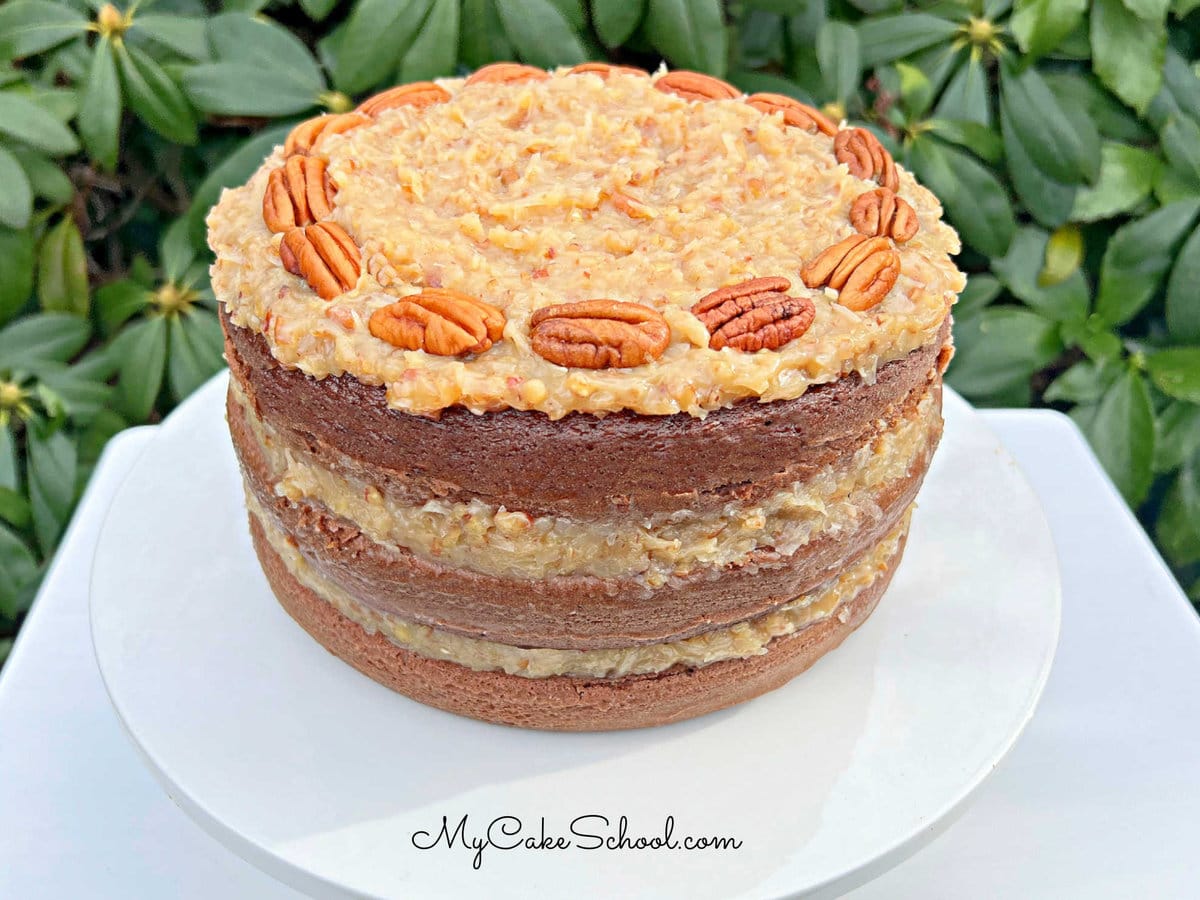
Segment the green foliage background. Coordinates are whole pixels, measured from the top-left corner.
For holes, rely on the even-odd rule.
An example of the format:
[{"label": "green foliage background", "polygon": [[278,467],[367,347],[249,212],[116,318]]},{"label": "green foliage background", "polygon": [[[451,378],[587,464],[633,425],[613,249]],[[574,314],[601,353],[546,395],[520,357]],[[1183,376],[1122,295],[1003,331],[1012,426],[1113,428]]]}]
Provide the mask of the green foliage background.
[{"label": "green foliage background", "polygon": [[123,427],[157,420],[221,366],[219,332],[208,285],[202,219],[221,187],[242,181],[296,121],[324,110],[348,109],[357,97],[396,82],[461,73],[493,60],[518,59],[546,67],[603,57],[653,68],[661,61],[726,77],[741,88],[787,93],[869,126],[940,198],[967,246],[959,261],[971,278],[956,312],[958,351],[949,378],[959,391],[983,405],[1047,404],[1069,411],[1190,592],[1200,600],[1200,156],[1199,0],[1005,0],[911,3],[877,0],[314,0],[212,3],[173,0],[122,9],[68,0],[9,0],[0,6],[0,661],[7,649],[105,441]]}]

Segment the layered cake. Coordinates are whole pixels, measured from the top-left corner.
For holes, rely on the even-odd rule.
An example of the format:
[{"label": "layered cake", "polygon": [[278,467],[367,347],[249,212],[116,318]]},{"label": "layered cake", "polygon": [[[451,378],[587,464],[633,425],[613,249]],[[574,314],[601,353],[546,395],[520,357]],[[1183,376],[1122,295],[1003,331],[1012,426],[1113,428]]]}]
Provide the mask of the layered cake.
[{"label": "layered cake", "polygon": [[560,730],[629,728],[678,721],[740,702],[782,685],[838,645],[873,612],[900,561],[914,499],[941,434],[941,375],[950,354],[950,309],[964,281],[950,258],[960,247],[935,198],[898,165],[871,131],[840,125],[786,96],[743,93],[710,76],[592,64],[553,72],[504,63],[460,79],[398,86],[349,111],[300,124],[243,187],[226,191],[208,219],[231,374],[227,416],[242,469],[252,542],[279,603],[316,641],[371,678],[423,703],[493,722]]}]

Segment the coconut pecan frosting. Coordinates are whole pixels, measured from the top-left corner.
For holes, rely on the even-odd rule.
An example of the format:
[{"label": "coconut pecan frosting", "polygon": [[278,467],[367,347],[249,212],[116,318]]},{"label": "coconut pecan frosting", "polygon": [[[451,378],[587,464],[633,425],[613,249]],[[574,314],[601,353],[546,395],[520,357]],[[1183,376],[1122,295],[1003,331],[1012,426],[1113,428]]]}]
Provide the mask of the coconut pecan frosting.
[{"label": "coconut pecan frosting", "polygon": [[483,68],[467,79],[406,84],[372,96],[351,113],[322,116],[299,125],[246,186],[226,192],[210,217],[214,286],[235,324],[261,333],[277,360],[314,376],[348,373],[368,384],[385,384],[392,407],[428,414],[459,404],[475,411],[533,408],[556,418],[573,411],[703,414],[743,399],[794,399],[811,386],[857,371],[870,379],[878,367],[934,340],[964,280],[949,258],[960,247],[935,198],[898,166],[873,132],[839,126],[812,107],[778,94],[745,94],[720,79],[683,70],[653,74],[595,62],[555,72],[507,62]]}]

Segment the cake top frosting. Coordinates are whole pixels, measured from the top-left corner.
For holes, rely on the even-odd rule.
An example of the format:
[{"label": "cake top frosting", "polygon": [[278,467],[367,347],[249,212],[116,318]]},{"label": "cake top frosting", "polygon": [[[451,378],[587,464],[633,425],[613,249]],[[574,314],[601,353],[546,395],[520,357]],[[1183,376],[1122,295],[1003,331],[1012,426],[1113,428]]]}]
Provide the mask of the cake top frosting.
[{"label": "cake top frosting", "polygon": [[750,398],[766,401],[797,398],[810,386],[857,372],[869,381],[878,367],[935,339],[964,280],[950,258],[960,246],[935,197],[889,158],[868,131],[833,127],[814,110],[765,94],[749,98],[707,76],[617,69],[544,72],[510,65],[472,76],[396,89],[341,117],[327,117],[299,127],[243,187],[225,191],[208,219],[214,289],[235,324],[262,334],[275,358],[316,378],[346,373],[367,384],[384,385],[393,408],[428,415],[458,404],[477,412],[508,408],[539,410],[555,418],[574,411],[697,415]]}]

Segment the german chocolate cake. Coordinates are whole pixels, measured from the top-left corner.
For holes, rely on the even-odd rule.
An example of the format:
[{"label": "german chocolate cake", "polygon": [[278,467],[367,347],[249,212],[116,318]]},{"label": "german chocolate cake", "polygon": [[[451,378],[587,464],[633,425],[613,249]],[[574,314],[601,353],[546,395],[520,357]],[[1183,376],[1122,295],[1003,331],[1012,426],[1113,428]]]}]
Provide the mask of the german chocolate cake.
[{"label": "german chocolate cake", "polygon": [[900,561],[913,502],[941,434],[941,375],[950,354],[950,309],[964,281],[950,258],[960,247],[935,198],[897,165],[870,130],[841,126],[790,97],[743,93],[711,76],[590,64],[553,72],[502,63],[461,79],[405,85],[372,97],[353,112],[321,116],[298,126],[244,187],[226,191],[207,222],[231,368],[228,420],[244,477],[252,541],[279,603],[323,646],[373,679],[421,702],[488,721],[563,731],[626,728],[673,722],[732,705],[782,685],[838,645],[873,612]]}]

